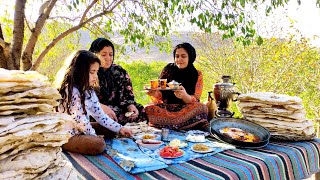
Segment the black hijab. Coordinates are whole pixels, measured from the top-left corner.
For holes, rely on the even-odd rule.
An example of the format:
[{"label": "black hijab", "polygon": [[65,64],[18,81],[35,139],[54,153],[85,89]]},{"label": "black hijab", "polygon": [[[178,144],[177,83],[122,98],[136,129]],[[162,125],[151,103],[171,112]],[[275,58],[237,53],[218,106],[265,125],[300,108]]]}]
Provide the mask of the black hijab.
[{"label": "black hijab", "polygon": [[[93,52],[94,53],[98,53],[105,47],[111,47],[113,51],[113,54],[115,54],[115,49],[113,43],[107,39],[103,38],[97,38],[97,39],[93,41],[90,47],[89,51]],[[113,62],[114,60],[114,55],[113,57]]]},{"label": "black hijab", "polygon": [[[107,96],[111,96],[110,95],[114,86],[114,76],[113,78],[112,73],[114,70],[114,64],[113,66],[114,59],[114,55],[113,57],[113,61],[111,65],[108,69],[105,69],[102,67],[99,68],[98,74],[100,89],[101,87],[100,91],[101,92],[97,91],[98,94],[101,94],[106,93],[103,95]],[[90,51],[94,53],[98,53],[105,47],[111,47],[113,51],[113,56],[115,53],[115,49],[113,43],[107,39],[103,38],[96,38],[92,43],[89,50]]]},{"label": "black hijab", "polygon": [[[176,50],[182,48],[186,50],[189,58],[187,67],[183,69],[179,69],[175,63],[169,63],[163,70],[160,75],[160,78],[166,78],[168,82],[174,80],[182,84],[182,85],[186,90],[186,91],[189,95],[193,95],[195,92],[195,88],[198,78],[198,72],[194,66],[193,64],[196,58],[196,53],[195,49],[191,44],[187,43],[183,43],[176,46],[173,52],[174,60],[176,54]],[[164,103],[165,102],[171,104],[179,104],[184,102],[180,99],[176,98],[173,92],[171,91],[162,91]]]}]

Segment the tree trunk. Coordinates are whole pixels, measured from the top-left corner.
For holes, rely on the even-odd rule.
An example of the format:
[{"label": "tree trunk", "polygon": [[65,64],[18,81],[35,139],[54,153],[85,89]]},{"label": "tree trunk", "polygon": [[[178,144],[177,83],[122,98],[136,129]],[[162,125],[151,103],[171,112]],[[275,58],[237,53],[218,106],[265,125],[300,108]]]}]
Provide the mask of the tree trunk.
[{"label": "tree trunk", "polygon": [[0,25],[0,68],[3,68],[8,69],[8,65],[7,63],[9,62],[10,56],[10,44],[5,42],[4,40],[3,31],[2,33],[1,23]]},{"label": "tree trunk", "polygon": [[24,32],[24,24],[25,12],[25,8],[26,0],[16,0],[15,9],[14,20],[13,39],[12,47],[11,51],[10,55],[11,54],[13,61],[9,61],[8,65],[8,69],[20,69],[20,63],[22,48],[23,44]]},{"label": "tree trunk", "polygon": [[49,17],[50,13],[55,5],[57,1],[58,0],[51,0],[49,4],[43,4],[42,6],[48,5],[47,6],[42,8],[46,9],[39,17],[34,28],[32,29],[32,33],[28,41],[22,56],[22,69],[25,70],[29,70],[32,66],[32,55],[34,51],[34,48],[38,40],[38,36],[39,36],[46,21]]}]

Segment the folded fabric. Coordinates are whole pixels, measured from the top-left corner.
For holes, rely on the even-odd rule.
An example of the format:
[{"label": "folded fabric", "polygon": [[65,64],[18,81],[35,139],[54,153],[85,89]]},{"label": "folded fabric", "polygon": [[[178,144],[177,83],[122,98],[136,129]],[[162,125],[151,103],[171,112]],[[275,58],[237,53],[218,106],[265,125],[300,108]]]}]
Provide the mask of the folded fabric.
[{"label": "folded fabric", "polygon": [[124,138],[120,138],[118,139],[108,140],[106,141],[107,145],[106,151],[108,155],[112,157],[114,161],[126,171],[133,174],[149,171],[152,171],[168,167],[165,163],[158,160],[152,158],[146,154],[141,151],[138,146],[132,139]]}]

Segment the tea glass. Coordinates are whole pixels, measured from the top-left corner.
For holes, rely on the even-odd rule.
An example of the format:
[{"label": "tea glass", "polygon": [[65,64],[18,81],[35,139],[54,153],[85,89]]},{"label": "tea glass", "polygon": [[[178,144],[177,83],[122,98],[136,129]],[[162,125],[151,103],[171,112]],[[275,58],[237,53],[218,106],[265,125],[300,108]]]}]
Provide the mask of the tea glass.
[{"label": "tea glass", "polygon": [[151,89],[157,89],[159,87],[159,83],[158,80],[150,80]]},{"label": "tea glass", "polygon": [[160,88],[163,89],[165,89],[167,86],[167,79],[159,79]]}]

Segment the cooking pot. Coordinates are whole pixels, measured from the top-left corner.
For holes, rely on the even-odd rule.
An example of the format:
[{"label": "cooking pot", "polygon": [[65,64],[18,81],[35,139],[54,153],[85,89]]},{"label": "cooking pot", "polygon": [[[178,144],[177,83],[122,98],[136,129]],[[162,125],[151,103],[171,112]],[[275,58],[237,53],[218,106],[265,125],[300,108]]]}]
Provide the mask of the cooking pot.
[{"label": "cooking pot", "polygon": [[[271,136],[269,131],[265,128],[255,123],[245,120],[238,119],[232,118],[214,118],[214,119],[210,121],[210,130],[211,136],[212,136],[221,141],[230,144],[234,145],[241,148],[260,148],[266,146],[269,142],[270,136]],[[238,128],[257,136],[260,138],[260,142],[246,142],[238,140],[233,139],[220,133],[220,129],[226,128],[224,127],[234,128]]]}]

